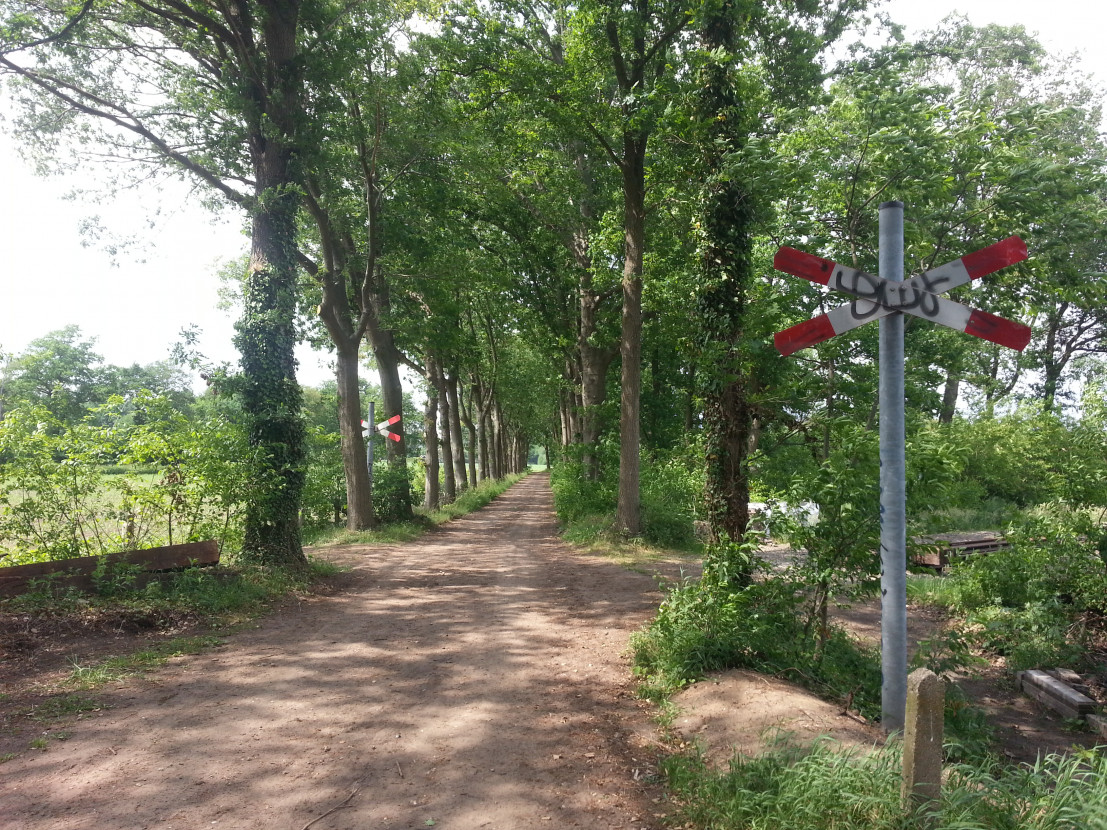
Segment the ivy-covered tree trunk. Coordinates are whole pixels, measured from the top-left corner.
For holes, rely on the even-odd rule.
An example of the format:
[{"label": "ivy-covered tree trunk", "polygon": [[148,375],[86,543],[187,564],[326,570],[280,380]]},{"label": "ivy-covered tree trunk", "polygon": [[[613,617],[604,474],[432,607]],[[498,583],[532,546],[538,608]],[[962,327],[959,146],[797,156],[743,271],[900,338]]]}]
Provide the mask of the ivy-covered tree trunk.
[{"label": "ivy-covered tree trunk", "polygon": [[701,38],[707,58],[702,72],[698,106],[700,123],[705,124],[703,169],[704,173],[700,269],[701,279],[697,311],[703,357],[701,380],[705,400],[704,435],[706,464],[705,507],[713,538],[739,540],[747,530],[749,490],[747,460],[752,420],[746,385],[749,371],[742,344],[746,312],[746,295],[752,274],[753,199],[728,161],[746,143],[748,118],[740,98],[741,86],[733,76],[735,38],[732,7],[725,2],[705,20]]},{"label": "ivy-covered tree trunk", "polygon": [[250,444],[255,454],[257,488],[246,510],[243,556],[268,565],[306,566],[300,535],[299,514],[305,475],[305,430],[301,415],[301,390],[296,378],[294,322],[298,290],[296,245],[299,196],[293,188],[296,123],[302,115],[298,39],[300,4],[297,0],[261,0],[258,13],[264,48],[253,56],[264,64],[247,75],[245,93],[248,142],[255,175],[255,204],[252,221],[251,257],[244,292],[244,308],[235,339],[243,365],[242,394]]},{"label": "ivy-covered tree trunk", "polygon": [[267,207],[253,218],[252,249],[244,293],[244,312],[237,326],[236,344],[240,352],[243,371],[241,390],[250,444],[254,452],[256,488],[246,510],[243,556],[263,564],[301,567],[307,564],[302,548],[298,518],[305,476],[304,425],[301,416],[301,391],[295,375],[295,329],[293,324],[297,293],[297,274],[295,254],[297,197],[285,188],[289,179],[281,175],[288,158],[265,158],[259,167],[271,174],[259,183],[259,197]]}]

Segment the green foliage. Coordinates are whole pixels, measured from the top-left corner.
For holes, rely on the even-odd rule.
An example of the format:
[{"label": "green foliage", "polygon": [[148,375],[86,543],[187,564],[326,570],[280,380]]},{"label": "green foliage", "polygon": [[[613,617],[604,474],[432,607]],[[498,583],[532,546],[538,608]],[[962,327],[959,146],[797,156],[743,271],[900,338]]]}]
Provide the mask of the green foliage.
[{"label": "green foliage", "polygon": [[707,546],[702,579],[686,583],[670,591],[653,621],[631,639],[636,674],[643,679],[643,692],[652,697],[662,697],[712,671],[740,667],[781,675],[834,700],[852,699],[853,705],[868,716],[878,716],[880,680],[878,654],[860,647],[842,633],[831,628],[821,640],[806,628],[797,612],[803,600],[799,583],[778,576],[750,583],[749,574],[760,568],[755,540],[739,544],[727,542]]},{"label": "green foliage", "polygon": [[1101,533],[1086,514],[1057,504],[1025,514],[1007,530],[1010,547],[986,554],[977,554],[952,568],[947,578],[913,577],[908,582],[909,596],[916,600],[943,605],[965,615],[965,622],[922,650],[919,660],[946,670],[971,665],[973,652],[980,650],[1003,657],[1008,671],[1059,665],[1079,666],[1086,658],[1090,625],[1099,626],[1107,599],[1107,567],[1100,552]]},{"label": "green foliage", "polygon": [[[214,538],[228,551],[241,545],[243,505],[255,488],[243,434],[231,412],[219,406],[199,409],[192,418],[175,409],[170,399],[143,392],[130,400],[114,397],[77,423],[67,426],[41,407],[19,407],[7,414],[0,426],[0,544],[7,550],[9,564],[67,558]],[[111,459],[121,464],[105,465]]]},{"label": "green foliage", "polygon": [[1101,443],[1092,440],[1086,429],[1065,422],[1062,418],[1034,407],[1023,407],[1001,418],[983,418],[973,421],[956,420],[952,425],[954,433],[968,451],[963,476],[981,487],[980,497],[999,499],[1025,508],[1055,500],[1063,500],[1079,504],[1107,502],[1103,497],[1103,482],[1107,474],[1107,461]]},{"label": "green foliage", "polygon": [[329,431],[320,425],[308,425],[306,432],[306,445],[307,461],[302,503],[303,526],[306,538],[333,526],[339,521],[346,502],[346,488],[341,456],[340,437],[337,432]]},{"label": "green foliage", "polygon": [[640,489],[640,506],[643,537],[652,544],[674,548],[686,547],[694,541],[694,521],[703,515],[704,473],[689,456],[677,451],[667,454],[659,454],[642,460],[642,477]]},{"label": "green foliage", "polygon": [[773,830],[786,827],[790,830],[910,830],[924,826],[940,830],[1102,830],[1107,827],[1107,760],[1099,751],[1042,758],[1032,766],[1002,767],[992,762],[950,765],[937,820],[930,822],[919,816],[905,815],[901,807],[900,746],[896,741],[873,753],[848,752],[830,742],[820,742],[806,752],[784,749],[756,758],[735,758],[727,771],[713,772],[700,759],[674,755],[664,762],[664,770],[681,804],[681,817],[695,826],[723,830]]},{"label": "green foliage", "polygon": [[[694,467],[694,461],[678,450],[668,453],[644,454],[641,459],[640,509],[642,526],[640,535],[648,543],[675,548],[686,548],[694,543],[694,521],[703,515],[703,472]],[[584,544],[608,533],[613,526],[617,489],[617,464],[601,463],[602,476],[592,481],[586,477],[583,464],[577,461],[562,461],[554,466],[550,476],[556,511],[567,535]],[[593,532],[581,532],[584,526],[592,528]],[[601,458],[609,448],[601,450]]]},{"label": "green foliage", "polygon": [[808,609],[804,632],[817,631],[816,661],[821,659],[823,648],[831,636],[828,620],[829,605],[835,597],[856,597],[875,590],[879,573],[879,558],[874,552],[879,549],[879,458],[876,434],[843,419],[827,425],[830,451],[813,471],[795,478],[787,494],[787,503],[796,506],[811,502],[819,506],[819,522],[813,523],[793,518],[785,523],[787,536],[794,547],[806,549],[807,555],[793,570],[792,578],[808,588]]},{"label": "green foliage", "polygon": [[1053,505],[1025,515],[1008,529],[1006,537],[1011,546],[986,555],[974,556],[953,569],[952,577],[959,593],[959,608],[970,611],[992,605],[1008,608],[1021,608],[1030,603],[1065,603],[1075,612],[1102,611],[1107,600],[1107,566],[1098,548],[1099,532],[1085,514],[1059,505]]},{"label": "green foliage", "polygon": [[374,466],[373,479],[373,508],[379,522],[388,523],[399,521],[410,515],[412,502],[411,481],[409,471],[406,466],[383,463]]}]

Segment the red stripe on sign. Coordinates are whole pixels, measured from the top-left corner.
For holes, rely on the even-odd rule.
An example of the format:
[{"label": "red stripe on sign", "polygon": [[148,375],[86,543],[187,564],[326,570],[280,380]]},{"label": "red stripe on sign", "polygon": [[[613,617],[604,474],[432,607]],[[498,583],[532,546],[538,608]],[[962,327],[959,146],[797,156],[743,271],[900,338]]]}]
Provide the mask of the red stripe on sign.
[{"label": "red stripe on sign", "polygon": [[774,268],[783,272],[806,279],[819,284],[827,285],[836,263],[832,261],[802,252],[783,245],[774,256]]},{"label": "red stripe on sign", "polygon": [[806,348],[832,338],[836,333],[827,315],[823,314],[777,333],[774,336],[774,344],[779,352],[784,356],[788,356],[801,349]]},{"label": "red stripe on sign", "polygon": [[989,313],[973,309],[964,332],[1021,352],[1028,344],[1031,338],[1031,328],[1020,323],[1013,322]]},{"label": "red stripe on sign", "polygon": [[401,419],[401,414],[393,416],[385,422],[388,426],[389,425],[399,422]]},{"label": "red stripe on sign", "polygon": [[973,253],[965,255],[961,260],[971,279],[977,279],[1029,258],[1026,243],[1018,236],[1012,236],[1006,239]]},{"label": "red stripe on sign", "polygon": [[387,439],[397,442],[401,441],[401,436],[395,433],[387,432]]}]

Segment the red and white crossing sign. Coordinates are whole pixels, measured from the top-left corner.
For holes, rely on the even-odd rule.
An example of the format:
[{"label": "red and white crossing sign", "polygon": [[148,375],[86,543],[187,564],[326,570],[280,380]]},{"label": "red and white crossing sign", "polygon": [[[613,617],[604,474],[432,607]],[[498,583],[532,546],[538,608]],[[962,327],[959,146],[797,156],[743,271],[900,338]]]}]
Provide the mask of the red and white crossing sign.
[{"label": "red and white crossing sign", "polygon": [[1022,238],[1012,237],[901,282],[894,282],[785,246],[779,249],[773,261],[776,269],[851,295],[856,298],[849,303],[777,333],[773,342],[784,357],[894,312],[905,312],[1022,352],[1029,342],[1032,333],[1029,327],[961,304],[937,295],[1026,259],[1029,254]]},{"label": "red and white crossing sign", "polygon": [[[389,427],[401,421],[401,415],[396,415],[386,420],[376,424],[376,430],[384,435],[388,439],[397,442],[401,441],[401,435],[388,430]],[[369,435],[369,423],[362,419],[361,424],[364,429],[363,435]]]}]

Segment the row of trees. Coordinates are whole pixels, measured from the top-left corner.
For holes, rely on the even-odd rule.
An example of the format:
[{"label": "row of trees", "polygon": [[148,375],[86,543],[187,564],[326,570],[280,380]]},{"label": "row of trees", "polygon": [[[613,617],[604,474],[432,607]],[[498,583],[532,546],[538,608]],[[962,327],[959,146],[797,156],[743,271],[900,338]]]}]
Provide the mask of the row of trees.
[{"label": "row of trees", "polygon": [[[1033,259],[978,288],[972,304],[1034,323],[1037,338],[1020,358],[923,325],[908,326],[908,393],[915,410],[949,422],[961,405],[985,412],[1026,389],[1053,410],[1078,372],[1097,370],[1106,304],[1102,302],[1103,149],[1098,99],[1069,63],[1053,61],[1021,28],[975,28],[954,19],[923,41],[857,49],[846,63],[828,73],[819,58],[864,11],[864,0],[454,4],[417,19],[411,6],[322,0],[150,0],[79,4],[1,0],[0,68],[12,78],[25,146],[52,164],[59,134],[107,143],[119,158],[186,174],[251,217],[253,235],[237,341],[243,356],[240,391],[251,446],[274,488],[249,508],[245,549],[266,562],[297,562],[302,556],[295,518],[303,482],[304,429],[292,355],[299,320],[335,353],[339,421],[350,527],[368,527],[374,514],[362,439],[358,355],[366,342],[380,376],[384,416],[402,414],[401,366],[418,373],[426,387],[427,500],[507,470],[533,440],[576,447],[585,479],[600,478],[611,441],[618,444],[617,526],[630,535],[641,531],[639,467],[642,450],[663,449],[701,433],[709,521],[716,536],[738,537],[746,528],[750,453],[796,441],[827,457],[836,416],[874,423],[875,334],[864,329],[786,362],[771,350],[771,333],[816,311],[823,299],[770,271],[771,252],[784,242],[875,271],[876,203],[895,197],[908,203],[907,256],[911,269],[937,264],[1017,232],[1029,242]],[[409,454],[400,441],[388,448],[396,465]]]}]

